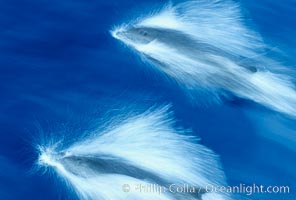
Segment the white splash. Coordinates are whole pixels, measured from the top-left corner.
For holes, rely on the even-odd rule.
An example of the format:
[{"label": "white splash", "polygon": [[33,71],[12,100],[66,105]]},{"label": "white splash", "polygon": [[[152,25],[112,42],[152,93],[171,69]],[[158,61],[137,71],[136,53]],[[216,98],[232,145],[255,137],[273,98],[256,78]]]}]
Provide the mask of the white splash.
[{"label": "white splash", "polygon": [[[219,92],[224,91],[228,91],[240,97],[254,101],[276,111],[295,117],[296,115],[296,94],[294,86],[291,80],[287,74],[287,69],[275,61],[264,56],[266,48],[259,34],[249,29],[245,23],[238,4],[232,1],[209,0],[196,0],[194,1],[189,1],[176,5],[170,5],[158,12],[143,18],[134,21],[114,29],[112,35],[137,51],[143,57],[157,68],[175,79],[187,91],[194,93],[199,89],[209,92],[215,96],[219,96]],[[151,42],[147,43],[142,43],[136,40],[130,35],[126,37],[129,31],[133,28],[146,30],[145,38],[149,37],[149,30],[158,31],[154,38],[150,37]],[[142,35],[142,40],[145,39]]]},{"label": "white splash", "polygon": [[[198,199],[207,200],[225,200],[230,198],[227,194],[202,192],[201,198],[197,193],[199,188],[205,189],[207,185],[214,185],[225,186],[225,177],[219,165],[217,156],[210,150],[198,143],[198,138],[187,135],[191,132],[180,128],[176,129],[171,114],[167,112],[168,107],[156,110],[149,110],[142,114],[131,117],[127,116],[114,121],[122,121],[117,124],[112,123],[107,127],[98,129],[86,137],[75,143],[67,147],[63,147],[63,142],[58,142],[50,146],[43,145],[37,147],[40,154],[38,162],[38,166],[55,170],[59,176],[74,190],[80,199],[86,199],[97,200],[101,199],[112,200],[159,200],[188,199],[194,200]],[[147,187],[152,184],[167,187],[171,184],[181,185],[185,184],[196,187],[196,195],[188,192],[173,193],[169,191],[146,191],[135,188],[140,185]],[[124,192],[122,188],[129,184],[130,192]]]}]

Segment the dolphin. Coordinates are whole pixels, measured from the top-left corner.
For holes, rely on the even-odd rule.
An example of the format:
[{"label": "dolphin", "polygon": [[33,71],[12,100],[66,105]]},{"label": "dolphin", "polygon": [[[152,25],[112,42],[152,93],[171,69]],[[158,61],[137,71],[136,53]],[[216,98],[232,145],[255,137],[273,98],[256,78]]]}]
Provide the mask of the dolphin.
[{"label": "dolphin", "polygon": [[[246,61],[249,59],[240,55],[234,55],[226,52],[214,46],[195,39],[191,36],[187,34],[177,30],[161,28],[157,27],[150,27],[140,26],[138,27],[132,26],[122,30],[116,31],[113,36],[117,38],[132,46],[136,44],[146,45],[154,41],[156,41],[166,45],[171,48],[176,49],[179,53],[183,53],[193,58],[203,55],[198,58],[206,61],[206,57],[212,54],[226,57],[236,61],[241,66],[254,73],[258,71],[257,66],[247,65]],[[151,61],[156,62],[153,58],[146,55],[148,59],[151,59]]]},{"label": "dolphin", "polygon": [[[226,185],[225,175],[220,166],[219,160],[215,153],[206,147],[198,143],[197,137],[186,135],[190,133],[180,128],[176,129],[173,127],[174,121],[166,112],[167,108],[154,110],[150,110],[133,117],[115,119],[116,122],[121,121],[121,124],[107,123],[112,125],[94,131],[94,133],[79,139],[70,145],[63,145],[63,142],[56,142],[50,141],[49,145],[43,145],[38,147],[39,155],[38,166],[43,167],[48,170],[52,170],[70,186],[80,199],[87,200],[91,199],[94,200],[108,199],[116,200],[135,199],[148,200],[152,199],[159,200],[231,200],[230,195],[222,192],[217,192],[207,191],[207,185]],[[177,192],[169,190],[172,184],[179,186],[187,184],[195,188],[194,192]],[[158,190],[149,190],[150,185],[157,186]],[[128,185],[130,191],[125,191],[122,187]],[[98,134],[99,130],[103,133]]]},{"label": "dolphin", "polygon": [[[167,6],[162,10],[146,17],[140,18],[115,28],[111,32],[112,36],[127,45],[158,70],[175,80],[184,90],[188,94],[195,100],[200,92],[212,95],[218,98],[219,103],[223,94],[230,94],[240,98],[253,101],[264,106],[272,111],[280,112],[289,117],[296,117],[296,90],[290,76],[284,71],[288,71],[286,67],[282,66],[274,60],[265,56],[262,52],[264,52],[265,46],[260,37],[260,35],[249,29],[243,22],[243,17],[237,4],[230,1],[222,1],[218,0],[213,2],[201,0],[202,1],[190,1],[175,5]],[[284,69],[280,71],[274,69]]]}]

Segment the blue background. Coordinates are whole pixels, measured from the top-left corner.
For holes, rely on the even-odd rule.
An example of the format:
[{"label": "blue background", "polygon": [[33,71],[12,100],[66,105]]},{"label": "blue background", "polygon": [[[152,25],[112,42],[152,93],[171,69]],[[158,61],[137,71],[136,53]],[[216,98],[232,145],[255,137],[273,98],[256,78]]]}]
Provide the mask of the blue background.
[{"label": "blue background", "polygon": [[[253,199],[296,199],[296,155],[294,151],[272,140],[268,140],[256,133],[256,128],[244,110],[257,108],[250,101],[239,104],[228,103],[205,106],[193,105],[182,91],[176,85],[142,63],[132,52],[110,36],[109,31],[112,27],[163,5],[167,1],[112,0],[108,1],[94,0],[25,0],[0,0],[0,199],[74,199],[56,181],[41,173],[35,172],[33,168],[37,155],[33,145],[47,135],[54,137],[65,134],[72,137],[91,127],[93,120],[102,117],[104,113],[110,110],[115,113],[123,107],[137,103],[143,107],[172,102],[172,108],[179,123],[186,128],[192,128],[202,139],[202,143],[219,154],[230,185],[239,184],[290,185],[292,194],[254,195],[248,198]],[[296,60],[296,2],[292,0],[279,1],[267,0],[245,0],[240,2],[246,15],[252,19],[252,28],[261,33],[266,43],[284,52],[278,59],[287,66],[295,66]],[[289,127],[295,130],[295,126]]]}]

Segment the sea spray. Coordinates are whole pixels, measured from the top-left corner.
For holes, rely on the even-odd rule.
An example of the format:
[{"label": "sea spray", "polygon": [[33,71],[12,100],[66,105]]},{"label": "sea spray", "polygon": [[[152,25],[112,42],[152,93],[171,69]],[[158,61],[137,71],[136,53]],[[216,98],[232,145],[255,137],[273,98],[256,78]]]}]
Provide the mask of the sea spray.
[{"label": "sea spray", "polygon": [[[54,171],[53,176],[62,179],[64,183],[76,193],[79,199],[88,199],[97,200],[101,199],[112,200],[140,199],[147,200],[197,199],[208,200],[225,200],[230,198],[227,194],[211,192],[208,193],[205,189],[208,185],[225,185],[225,178],[218,161],[218,157],[210,150],[204,146],[198,143],[198,139],[188,130],[176,127],[173,117],[167,107],[156,109],[150,109],[142,114],[121,116],[110,123],[102,122],[102,124],[109,124],[108,126],[99,128],[87,134],[81,133],[83,136],[71,144],[67,141],[60,140],[54,141],[49,138],[48,145],[46,143],[35,146],[39,153],[37,164],[39,169],[47,169],[44,171]],[[162,190],[157,192],[141,192],[138,185],[148,187],[152,185],[168,189],[171,184],[180,185],[189,185],[196,188],[195,192],[174,192],[166,190]]]},{"label": "sea spray", "polygon": [[140,54],[144,61],[148,61],[152,66],[168,75],[178,82],[181,87],[188,93],[195,97],[201,91],[204,93],[210,94],[220,101],[220,96],[224,96],[230,92],[236,96],[254,101],[271,109],[294,117],[296,116],[296,93],[291,78],[287,75],[289,70],[271,58],[265,57],[265,51],[268,47],[263,43],[259,34],[249,28],[245,22],[239,4],[232,1],[209,0],[196,0],[194,1],[188,1],[175,5],[170,4],[159,11],[142,18],[138,18],[115,28],[111,32],[112,36],[120,40]]}]

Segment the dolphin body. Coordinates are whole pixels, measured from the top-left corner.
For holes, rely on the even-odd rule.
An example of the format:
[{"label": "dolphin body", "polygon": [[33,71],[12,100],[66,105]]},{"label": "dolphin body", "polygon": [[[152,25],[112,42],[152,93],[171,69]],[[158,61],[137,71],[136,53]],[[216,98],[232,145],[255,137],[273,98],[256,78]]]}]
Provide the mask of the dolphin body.
[{"label": "dolphin body", "polygon": [[[248,60],[248,58],[241,56],[236,56],[226,52],[224,52],[220,49],[214,46],[195,39],[183,32],[176,30],[160,28],[146,27],[135,27],[131,27],[126,29],[115,33],[117,38],[125,38],[125,40],[130,40],[132,44],[133,42],[139,44],[146,45],[156,40],[161,43],[166,45],[171,48],[176,49],[179,53],[183,53],[194,59],[198,57],[206,62],[210,62],[210,60],[205,58],[212,54],[230,58],[233,60],[235,60],[251,72],[257,72],[257,68],[253,66],[247,66],[247,64],[243,65],[243,60]],[[154,62],[158,62],[148,55],[148,59],[150,59]],[[161,64],[165,68],[165,63],[159,63],[161,68]],[[214,64],[219,64],[218,62]]]},{"label": "dolphin body", "polygon": [[[90,178],[98,174],[102,175],[103,174],[116,174],[136,178],[134,179],[145,181],[154,186],[155,187],[151,187],[151,192],[165,192],[169,193],[170,199],[179,200],[187,199],[198,200],[202,200],[202,195],[208,192],[203,188],[195,188],[194,192],[190,192],[178,193],[174,191],[172,192],[168,190],[168,189],[172,183],[156,174],[144,169],[138,167],[131,164],[126,160],[106,155],[103,155],[99,157],[77,156],[65,156],[58,160],[58,162],[63,163],[64,169],[76,176],[83,178]],[[164,187],[167,189],[162,189],[159,187]]]},{"label": "dolphin body", "polygon": [[182,3],[178,5],[165,7],[162,11],[139,20],[117,27],[111,32],[113,37],[121,41],[138,52],[144,59],[151,63],[159,70],[173,78],[186,90],[193,92],[202,89],[217,97],[219,92],[226,91],[231,93],[239,97],[257,102],[272,110],[280,112],[292,117],[296,117],[296,92],[290,77],[284,73],[279,73],[274,70],[276,68],[283,68],[285,72],[285,67],[279,66],[274,60],[264,57],[259,49],[264,49],[265,45],[261,41],[260,36],[250,30],[243,24],[241,15],[237,5],[230,1],[223,2],[218,0],[212,2],[201,0]]},{"label": "dolphin body", "polygon": [[[213,66],[217,68],[214,72],[207,75],[206,80],[203,84],[207,84],[208,87],[225,88],[231,88],[235,89],[236,87],[240,88],[243,86],[236,76],[236,72],[232,72],[232,69],[226,68],[224,67],[224,63],[219,59],[213,59],[213,57],[219,58],[226,58],[233,62],[241,68],[237,69],[243,71],[249,75],[258,71],[257,67],[244,65],[243,60],[249,60],[241,56],[236,56],[229,53],[225,52],[218,48],[209,44],[203,43],[180,31],[176,30],[167,29],[159,28],[143,27],[139,26],[140,27],[132,27],[127,29],[120,32],[115,33],[117,38],[121,38],[129,43],[134,43],[142,45],[149,45],[149,43],[156,42],[166,46],[166,48],[170,49],[174,49],[178,54],[186,55],[187,59],[198,60],[197,66],[192,66],[198,68],[198,62],[208,66]],[[165,62],[159,60],[152,55],[146,54],[144,53],[147,59],[167,73],[174,75],[175,74],[170,72],[175,69]]]}]

